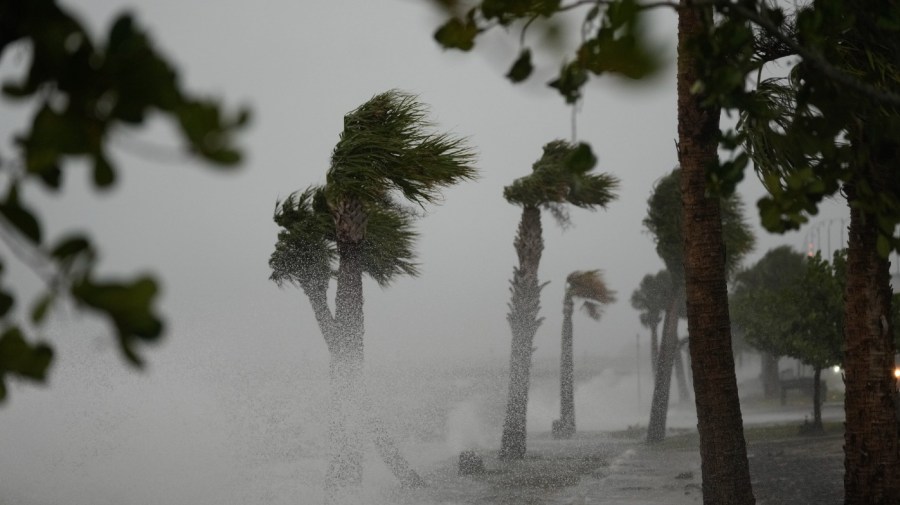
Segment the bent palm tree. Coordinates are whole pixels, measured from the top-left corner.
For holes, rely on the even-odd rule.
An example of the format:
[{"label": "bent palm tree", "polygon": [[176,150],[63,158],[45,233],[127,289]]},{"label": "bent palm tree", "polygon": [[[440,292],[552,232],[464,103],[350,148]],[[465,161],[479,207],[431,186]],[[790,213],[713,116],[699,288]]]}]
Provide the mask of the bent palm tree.
[{"label": "bent palm tree", "polygon": [[552,433],[555,438],[569,438],[576,432],[574,396],[574,364],[573,341],[573,324],[572,319],[575,299],[583,300],[582,308],[591,319],[599,320],[602,314],[603,305],[615,302],[615,293],[608,288],[599,270],[572,272],[567,278],[563,304],[563,319],[561,345],[560,387],[560,419],[553,422]]},{"label": "bent palm tree", "polygon": [[638,288],[632,293],[631,300],[632,307],[639,311],[639,318],[642,325],[651,331],[651,369],[655,372],[659,348],[658,330],[659,324],[662,320],[663,314],[671,297],[671,274],[666,270],[660,270],[656,275],[648,274],[643,277]]},{"label": "bent palm tree", "polygon": [[526,450],[526,419],[533,338],[541,321],[538,317],[540,292],[543,286],[539,284],[537,273],[543,248],[542,230],[540,216],[541,208],[546,208],[561,222],[568,222],[564,203],[587,209],[605,206],[616,197],[613,191],[618,187],[618,179],[611,175],[589,173],[597,161],[586,145],[575,146],[564,141],[556,140],[544,146],[542,157],[534,164],[532,173],[515,181],[504,189],[504,197],[509,202],[522,207],[522,216],[514,243],[519,262],[513,272],[508,318],[512,335],[508,399],[501,442],[500,457],[504,459],[522,459]]},{"label": "bent palm tree", "polygon": [[[682,196],[679,184],[681,171],[677,168],[658,181],[648,201],[648,214],[643,223],[655,238],[657,252],[671,274],[672,284],[672,295],[668,303],[654,382],[654,391],[648,428],[648,443],[664,440],[672,370],[678,351],[677,322],[684,310],[685,292],[685,260],[683,243],[686,230],[682,223]],[[743,257],[753,249],[754,238],[743,216],[743,203],[735,193],[720,200],[720,227],[725,246],[724,262],[725,272],[733,272]]]},{"label": "bent palm tree", "polygon": [[[281,227],[275,249],[270,259],[271,279],[280,285],[290,283],[301,287],[308,298],[331,356],[329,371],[332,403],[329,432],[332,454],[326,478],[326,494],[329,500],[343,490],[356,488],[362,481],[362,450],[358,425],[363,422],[370,425],[378,451],[404,484],[417,484],[419,480],[394,449],[386,434],[362,406],[368,401],[363,392],[363,340],[364,330],[362,278],[365,273],[383,287],[398,275],[416,275],[413,246],[416,235],[411,227],[414,215],[396,200],[396,194],[418,205],[436,201],[442,188],[474,177],[473,156],[461,141],[444,134],[429,134],[424,107],[412,96],[395,90],[378,95],[345,116],[343,131],[334,150],[324,186],[312,187],[289,197],[276,208],[275,222]],[[326,292],[333,277],[336,281],[335,310],[332,316]]]}]

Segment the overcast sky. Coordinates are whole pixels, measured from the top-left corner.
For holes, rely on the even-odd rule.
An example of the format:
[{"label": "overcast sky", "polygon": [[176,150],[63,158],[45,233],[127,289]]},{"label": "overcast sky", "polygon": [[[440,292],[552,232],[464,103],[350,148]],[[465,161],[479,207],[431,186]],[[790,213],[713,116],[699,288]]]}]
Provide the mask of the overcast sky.
[{"label": "overcast sky", "polygon": [[[572,112],[555,91],[544,86],[559,66],[554,55],[539,55],[537,73],[527,85],[513,86],[503,76],[516,51],[517,36],[497,30],[482,39],[472,54],[442,51],[431,36],[444,17],[426,1],[400,0],[326,2],[266,1],[253,5],[231,0],[211,3],[194,0],[162,0],[140,3],[115,0],[78,1],[78,11],[95,32],[106,28],[115,13],[132,8],[179,70],[189,88],[221,96],[229,105],[248,104],[255,114],[251,127],[240,138],[247,154],[243,168],[224,176],[181,157],[164,123],[115,136],[112,150],[123,171],[114,192],[99,195],[87,187],[88,172],[81,166],[67,176],[65,197],[51,197],[40,211],[52,234],[68,228],[89,229],[103,250],[102,270],[117,273],[152,270],[163,280],[162,308],[169,322],[165,346],[204,360],[324,360],[328,354],[305,298],[299,289],[279,289],[269,281],[267,261],[278,232],[271,218],[275,203],[297,189],[322,182],[345,114],[376,94],[395,87],[417,94],[429,107],[437,127],[467,138],[478,154],[479,179],[447,190],[443,205],[431,207],[418,224],[421,277],[400,279],[385,290],[366,284],[366,353],[371,361],[490,356],[506,360],[511,335],[505,318],[509,279],[516,260],[512,243],[521,210],[503,201],[502,187],[529,172],[546,141],[572,137]],[[643,275],[662,269],[651,238],[641,225],[652,183],[675,166],[674,14],[666,10],[653,17],[652,32],[671,63],[652,83],[639,84],[607,78],[591,81],[577,115],[577,140],[589,142],[599,157],[598,169],[621,178],[619,197],[606,211],[572,211],[573,227],[562,232],[549,215],[544,216],[545,249],[539,277],[550,283],[542,293],[543,323],[535,340],[538,358],[557,356],[563,283],[569,271],[600,268],[620,301],[608,308],[600,324],[579,317],[575,323],[577,353],[618,353],[644,331],[628,301]],[[759,241],[752,260],[782,242],[800,248],[807,230],[779,237],[762,233],[754,205],[762,190],[752,173],[739,188]],[[13,75],[23,60],[9,50],[0,67],[4,78]],[[4,135],[21,124],[22,110],[15,109],[2,121]],[[819,230],[829,229],[834,248],[841,234],[839,221]],[[831,205],[830,219],[844,217],[841,205]],[[91,346],[103,348],[106,338],[91,338]],[[149,350],[150,372],[160,353]]]},{"label": "overcast sky", "polygon": [[[328,354],[306,299],[298,288],[279,289],[269,281],[268,260],[278,233],[272,219],[275,202],[308,185],[322,183],[346,113],[377,94],[395,87],[418,95],[439,129],[467,138],[478,154],[479,180],[454,187],[418,222],[420,278],[401,278],[386,290],[365,284],[366,362],[384,368],[399,360],[407,365],[492,359],[500,371],[508,360],[510,333],[506,320],[508,284],[516,258],[512,244],[521,211],[503,200],[502,187],[527,174],[547,141],[572,138],[572,111],[546,83],[559,68],[559,55],[537,54],[538,71],[526,85],[512,86],[503,76],[517,51],[517,35],[497,30],[480,39],[473,54],[442,51],[431,36],[444,17],[425,0],[265,1],[83,0],[77,11],[95,33],[106,29],[115,14],[131,8],[179,70],[189,89],[222,97],[229,105],[250,105],[255,117],[241,140],[247,156],[242,169],[223,175],[182,157],[168,124],[158,120],[140,131],[116,134],[111,150],[122,171],[114,191],[100,194],[88,187],[89,170],[74,162],[61,197],[31,191],[51,241],[64,230],[88,230],[102,249],[101,272],[115,274],[155,271],[164,286],[160,307],[168,323],[163,345],[143,350],[149,367],[138,375],[124,366],[108,333],[98,322],[65,310],[45,334],[59,350],[48,388],[12,383],[10,400],[0,408],[0,495],[16,503],[272,503],[246,493],[299,502],[277,486],[297,486],[296,476],[308,483],[299,493],[320,489],[316,459],[309,468],[283,448],[298,444],[315,457],[324,439],[322,366]],[[654,81],[638,84],[606,78],[590,82],[577,116],[577,140],[591,143],[602,170],[621,178],[619,197],[606,211],[571,211],[573,226],[564,232],[545,214],[541,281],[550,281],[542,294],[543,324],[536,336],[537,358],[552,363],[558,356],[564,278],[573,270],[600,268],[619,297],[598,323],[575,317],[576,363],[600,355],[633,357],[635,334],[647,335],[628,299],[643,276],[663,268],[641,223],[653,183],[675,166],[674,13],[654,14],[651,32],[670,63]],[[762,191],[753,174],[739,187],[759,243],[751,262],[780,243],[802,248],[809,229],[779,237],[762,233],[755,205]],[[0,154],[8,158],[10,134],[26,125],[28,109],[2,101]],[[845,209],[836,201],[818,220],[822,248],[838,246]],[[267,480],[254,473],[256,453],[283,458],[288,471]],[[0,63],[3,81],[21,72],[28,53],[8,50]],[[34,279],[4,253],[6,281],[22,289]],[[591,392],[601,414],[623,403],[619,396],[602,397]],[[547,393],[547,417],[536,429],[548,429],[556,396]],[[499,428],[473,424],[480,437]],[[230,453],[236,446],[250,455],[241,459]]]}]

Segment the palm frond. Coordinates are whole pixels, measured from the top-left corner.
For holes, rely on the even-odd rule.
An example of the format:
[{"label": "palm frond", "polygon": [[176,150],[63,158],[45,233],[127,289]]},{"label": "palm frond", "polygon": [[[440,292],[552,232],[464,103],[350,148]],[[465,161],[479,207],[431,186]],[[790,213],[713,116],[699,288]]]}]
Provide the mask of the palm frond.
[{"label": "palm frond", "polygon": [[633,292],[630,300],[632,307],[639,311],[642,325],[649,327],[661,321],[662,314],[665,310],[672,295],[673,289],[671,274],[666,270],[661,270],[655,274],[648,274],[644,276],[637,289]]},{"label": "palm frond", "polygon": [[366,236],[362,243],[362,260],[364,271],[382,287],[386,287],[398,275],[418,276],[418,272],[415,260],[414,244],[418,234],[412,229],[414,213],[393,203],[383,204],[367,206],[368,219]]},{"label": "palm frond", "polygon": [[[560,204],[569,204],[578,207],[592,210],[598,207],[605,207],[618,196],[614,192],[618,189],[619,181],[615,176],[604,173],[593,173],[568,162],[578,146],[561,140],[557,140],[544,145],[542,157],[534,163],[532,173],[517,179],[504,189],[504,198],[511,203],[519,205],[531,205],[540,206],[552,210]],[[554,215],[565,216],[557,211]]]},{"label": "palm frond", "polygon": [[303,191],[292,194],[282,202],[277,203],[273,219],[280,228],[274,251],[270,257],[269,264],[272,271],[270,278],[280,286],[287,282],[304,288],[325,283],[331,278],[332,265],[337,255],[334,243],[334,224],[324,202],[322,187],[310,187]]},{"label": "palm frond", "polygon": [[588,301],[584,301],[580,308],[587,316],[596,321],[598,321],[601,319],[603,312],[603,306],[599,303]]},{"label": "palm frond", "polygon": [[[274,221],[281,227],[275,247],[269,261],[272,272],[269,278],[281,286],[288,283],[304,288],[327,285],[335,272],[337,258],[335,222],[327,205],[324,187],[311,187],[301,192],[292,194],[285,201],[277,203]],[[418,275],[413,247],[417,235],[411,227],[415,216],[414,210],[403,208],[383,195],[381,201],[366,205],[367,221],[367,232],[361,244],[361,259],[364,272],[384,288],[398,275]]]},{"label": "palm frond", "polygon": [[345,116],[344,127],[339,140],[333,151],[331,165],[326,178],[330,192],[353,196],[362,200],[376,200],[391,189],[396,189],[409,201],[419,204],[437,201],[442,188],[476,177],[476,171],[471,165],[476,157],[464,139],[430,132],[432,124],[426,120],[427,109],[412,95],[396,90],[392,90],[376,96]]},{"label": "palm frond", "polygon": [[567,276],[567,291],[574,297],[579,298],[601,304],[609,304],[616,301],[615,292],[609,289],[603,277],[602,271],[598,270],[590,270],[586,271],[574,271]]},{"label": "palm frond", "polygon": [[[659,180],[654,187],[648,202],[647,216],[643,219],[643,224],[654,237],[658,254],[665,264],[672,277],[673,283],[681,285],[684,279],[682,211],[681,193],[679,184],[680,168],[675,168],[672,172]],[[720,205],[724,239],[726,251],[726,270],[730,273],[734,271],[743,259],[755,247],[755,238],[744,217],[744,205],[737,192],[720,199]]]}]

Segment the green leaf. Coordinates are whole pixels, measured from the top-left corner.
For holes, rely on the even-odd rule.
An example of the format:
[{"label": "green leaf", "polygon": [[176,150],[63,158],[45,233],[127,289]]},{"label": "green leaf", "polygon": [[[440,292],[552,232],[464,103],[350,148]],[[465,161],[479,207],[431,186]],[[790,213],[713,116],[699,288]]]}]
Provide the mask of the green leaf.
[{"label": "green leaf", "polygon": [[99,153],[94,156],[94,163],[93,180],[97,187],[102,188],[108,188],[115,182],[115,173],[112,166],[103,154]]},{"label": "green leaf", "polygon": [[96,282],[88,278],[72,286],[71,293],[77,301],[94,309],[108,317],[116,329],[118,342],[126,358],[137,367],[142,363],[133,349],[134,340],[154,341],[161,336],[163,327],[162,321],[152,309],[158,290],[156,281],[150,277],[142,277],[130,283],[118,282]]},{"label": "green leaf", "polygon": [[581,142],[575,148],[566,158],[564,163],[568,170],[579,173],[585,173],[591,170],[597,163],[597,158],[593,153],[589,144]]},{"label": "green leaf", "polygon": [[567,103],[571,104],[577,102],[581,95],[581,87],[587,82],[588,76],[584,68],[579,63],[571,63],[563,66],[559,77],[548,84],[549,86],[558,90],[564,97]]},{"label": "green leaf", "polygon": [[0,291],[0,317],[4,317],[9,311],[12,307],[14,303],[14,297],[6,292]]},{"label": "green leaf", "polygon": [[29,344],[25,339],[20,329],[16,327],[12,327],[4,332],[0,339],[0,374],[9,373],[37,381],[41,381],[45,379],[47,369],[53,357],[52,349],[45,344],[40,343],[35,345]]},{"label": "green leaf", "polygon": [[518,83],[528,78],[533,70],[531,59],[531,52],[529,48],[524,48],[517,59],[514,63],[509,71],[506,75],[513,83]]},{"label": "green leaf", "polygon": [[60,260],[66,260],[83,252],[90,248],[90,244],[85,236],[81,235],[73,235],[62,240],[55,246],[51,252],[52,256]]},{"label": "green leaf", "polygon": [[19,204],[15,186],[13,186],[6,201],[0,204],[0,214],[12,225],[35,244],[39,244],[41,240],[41,235],[40,224],[32,213]]},{"label": "green leaf", "polygon": [[34,324],[38,324],[42,323],[53,304],[55,300],[55,295],[51,292],[47,292],[36,301],[32,307],[31,314],[31,320]]},{"label": "green leaf", "polygon": [[876,240],[876,249],[879,255],[883,258],[888,258],[891,251],[891,246],[889,238],[879,233]]},{"label": "green leaf", "polygon": [[458,49],[464,51],[470,51],[474,46],[474,40],[478,33],[477,25],[471,20],[463,21],[458,18],[453,18],[449,20],[435,32],[434,39],[446,49]]}]

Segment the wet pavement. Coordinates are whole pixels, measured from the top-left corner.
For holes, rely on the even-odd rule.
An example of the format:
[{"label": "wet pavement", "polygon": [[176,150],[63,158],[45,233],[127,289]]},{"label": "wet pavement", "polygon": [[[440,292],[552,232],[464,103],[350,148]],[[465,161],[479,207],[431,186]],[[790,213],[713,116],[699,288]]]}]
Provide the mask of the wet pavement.
[{"label": "wet pavement", "polygon": [[[398,491],[384,498],[397,504],[412,505],[561,505],[565,504],[682,505],[702,503],[700,462],[695,433],[677,434],[661,446],[647,446],[637,432],[632,436],[596,432],[577,434],[575,439],[564,441],[552,440],[545,436],[536,436],[529,440],[528,456],[521,462],[503,462],[496,460],[496,451],[479,452],[484,461],[485,473],[475,476],[458,476],[456,461],[448,460],[424,475],[429,484],[427,489]],[[843,497],[843,439],[840,433],[817,436],[801,436],[787,428],[769,440],[748,440],[748,456],[755,496],[759,505],[793,505],[798,503],[839,504]]]}]

